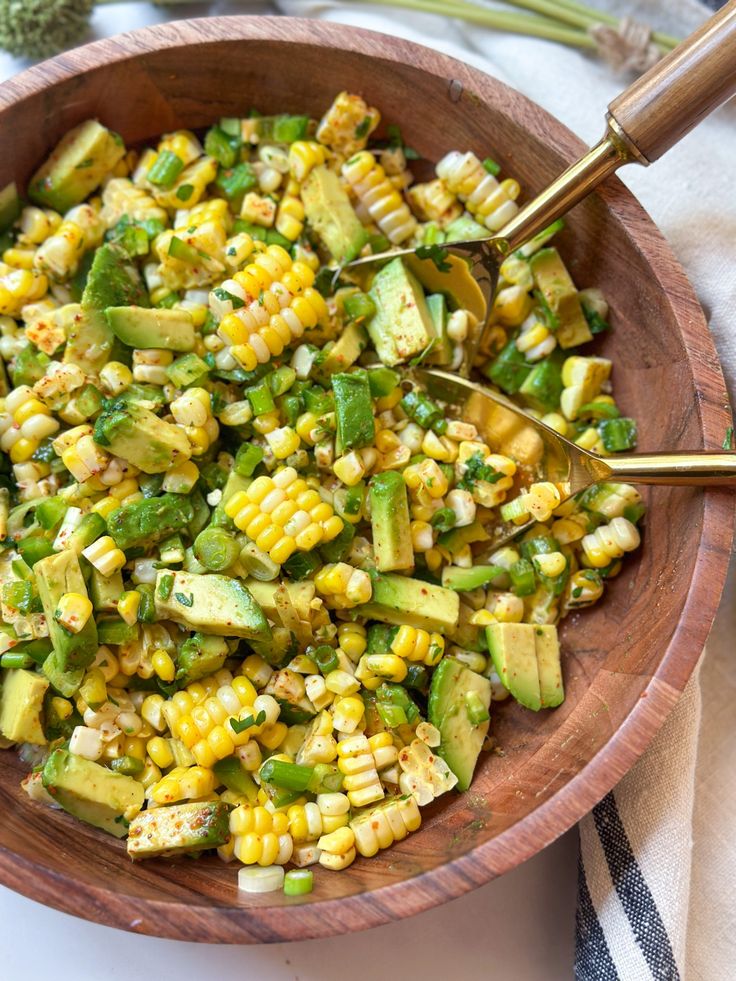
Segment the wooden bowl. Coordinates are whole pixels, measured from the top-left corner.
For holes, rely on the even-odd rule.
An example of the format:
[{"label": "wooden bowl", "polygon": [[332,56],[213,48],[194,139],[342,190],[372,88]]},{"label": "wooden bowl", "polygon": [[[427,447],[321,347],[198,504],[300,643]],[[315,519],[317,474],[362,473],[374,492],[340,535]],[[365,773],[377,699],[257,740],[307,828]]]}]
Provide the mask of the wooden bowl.
[{"label": "wooden bowl", "polygon": [[[484,756],[471,791],[439,801],[419,832],[393,848],[336,875],[318,868],[313,895],[297,902],[277,893],[255,898],[237,894],[235,868],[214,859],[130,863],[123,844],[62,814],[30,802],[18,786],[23,769],[12,752],[0,753],[0,881],[35,900],[101,923],[147,934],[207,942],[248,943],[305,939],[372,927],[435,906],[502,874],[533,855],[580,819],[632,767],[678,698],[702,650],[721,595],[732,538],[733,497],[727,492],[661,488],[651,494],[643,548],[612,584],[603,603],[564,624],[566,702],[557,711],[535,714],[509,703],[495,710],[494,727],[503,755]],[[0,87],[0,183],[25,180],[61,135],[86,117],[97,116],[134,144],[176,127],[204,127],[221,116],[239,115],[254,105],[264,112],[295,111],[319,115],[341,88],[359,92],[401,128],[407,142],[433,161],[454,147],[492,155],[528,194],[540,189],[582,150],[582,143],[545,111],[505,85],[439,53],[385,36],[316,21],[237,17],[166,24],[92,44],[35,67]],[[617,399],[640,423],[640,449],[720,447],[730,420],[725,384],[700,307],[678,263],[644,210],[616,179],[572,213],[561,249],[579,286],[600,285],[612,304],[614,331],[599,345],[613,360]]]}]

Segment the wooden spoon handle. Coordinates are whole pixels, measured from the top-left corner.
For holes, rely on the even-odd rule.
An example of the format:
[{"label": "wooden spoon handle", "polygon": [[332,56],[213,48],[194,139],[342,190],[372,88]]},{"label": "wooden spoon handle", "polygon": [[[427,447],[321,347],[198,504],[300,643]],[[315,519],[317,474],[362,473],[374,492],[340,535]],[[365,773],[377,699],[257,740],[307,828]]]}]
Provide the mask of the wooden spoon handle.
[{"label": "wooden spoon handle", "polygon": [[644,164],[655,161],[711,112],[736,93],[736,0],[731,1],[611,103],[608,109],[609,120],[629,146],[636,151]]}]

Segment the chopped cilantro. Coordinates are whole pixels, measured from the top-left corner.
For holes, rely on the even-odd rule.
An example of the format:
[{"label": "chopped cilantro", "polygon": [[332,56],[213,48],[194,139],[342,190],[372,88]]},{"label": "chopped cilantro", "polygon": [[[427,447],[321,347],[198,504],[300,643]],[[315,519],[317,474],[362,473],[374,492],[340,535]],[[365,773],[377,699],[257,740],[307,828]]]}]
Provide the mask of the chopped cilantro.
[{"label": "chopped cilantro", "polygon": [[478,481],[484,481],[490,483],[495,483],[503,477],[503,473],[484,463],[483,459],[479,451],[470,457],[465,463],[466,467],[466,471],[462,478],[458,483],[458,488],[470,491],[473,489]]},{"label": "chopped cilantro", "polygon": [[389,149],[399,149],[403,150],[404,156],[407,160],[416,160],[421,158],[419,154],[414,148],[407,146],[404,142],[399,125],[392,124],[387,127],[388,138],[389,137],[387,145]]},{"label": "chopped cilantro", "polygon": [[243,300],[239,297],[229,292],[221,287],[216,287],[212,292],[216,298],[224,302],[229,300],[232,303],[233,309],[239,309],[245,305]]},{"label": "chopped cilantro", "polygon": [[183,184],[176,190],[176,198],[181,201],[184,202],[188,201],[194,191],[193,185],[189,184]]},{"label": "chopped cilantro", "polygon": [[598,313],[593,309],[583,304],[582,308],[590,330],[593,335],[598,334],[610,329],[609,323]]},{"label": "chopped cilantro", "polygon": [[229,721],[230,726],[235,733],[239,734],[254,726],[262,725],[266,720],[266,712],[261,709],[255,717],[251,717],[241,720],[230,718]]},{"label": "chopped cilantro", "polygon": [[167,600],[169,597],[173,588],[174,578],[172,574],[162,576],[158,586],[158,595],[163,600]]},{"label": "chopped cilantro", "polygon": [[440,272],[447,272],[451,271],[451,265],[447,260],[449,254],[447,249],[435,244],[430,245],[424,245],[417,247],[416,252],[417,257],[422,260],[432,260]]},{"label": "chopped cilantro", "polygon": [[583,589],[581,586],[576,586],[572,591],[572,597],[577,599],[578,598],[582,595]]},{"label": "chopped cilantro", "polygon": [[189,607],[193,607],[193,592],[188,595],[177,591],[174,595],[176,600],[182,605]]}]

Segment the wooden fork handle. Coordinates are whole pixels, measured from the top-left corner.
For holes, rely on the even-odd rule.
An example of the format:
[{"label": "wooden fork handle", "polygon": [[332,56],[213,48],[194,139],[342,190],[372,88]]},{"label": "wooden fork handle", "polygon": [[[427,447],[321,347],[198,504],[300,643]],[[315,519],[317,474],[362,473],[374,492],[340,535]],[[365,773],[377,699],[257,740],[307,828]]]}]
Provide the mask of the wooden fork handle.
[{"label": "wooden fork handle", "polygon": [[725,6],[613,101],[608,108],[609,123],[643,164],[655,161],[711,112],[736,93],[736,0],[731,0]]}]

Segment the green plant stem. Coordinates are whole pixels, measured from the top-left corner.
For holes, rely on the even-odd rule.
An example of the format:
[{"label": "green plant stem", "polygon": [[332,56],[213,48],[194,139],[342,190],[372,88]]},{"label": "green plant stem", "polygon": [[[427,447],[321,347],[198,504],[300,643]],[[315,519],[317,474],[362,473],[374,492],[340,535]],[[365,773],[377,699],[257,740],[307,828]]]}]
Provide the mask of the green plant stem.
[{"label": "green plant stem", "polygon": [[[602,23],[617,26],[621,19],[607,12],[589,8],[573,0],[503,0],[503,2],[535,12],[543,16],[550,17],[587,30],[591,26],[597,23]],[[660,32],[652,32],[652,40],[664,49],[669,50],[679,44],[679,39]]]},{"label": "green plant stem", "polygon": [[369,5],[400,7],[459,19],[497,30],[537,37],[580,48],[595,49],[597,46],[594,40],[581,30],[566,27],[549,18],[508,13],[478,6],[461,0],[358,0]]}]

